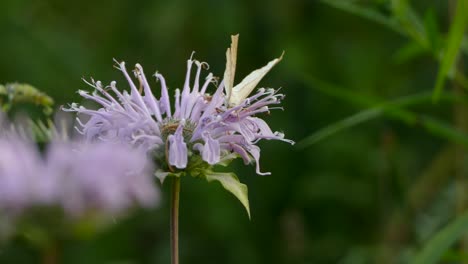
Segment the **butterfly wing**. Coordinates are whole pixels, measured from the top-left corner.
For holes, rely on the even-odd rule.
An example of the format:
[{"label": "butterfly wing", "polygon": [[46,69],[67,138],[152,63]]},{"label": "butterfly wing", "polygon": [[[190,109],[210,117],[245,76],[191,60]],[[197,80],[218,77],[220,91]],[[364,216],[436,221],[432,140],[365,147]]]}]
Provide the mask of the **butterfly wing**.
[{"label": "butterfly wing", "polygon": [[224,75],[224,82],[227,101],[229,102],[231,94],[232,89],[234,84],[234,80],[236,67],[237,55],[238,40],[239,34],[231,36],[231,47],[227,49],[226,54],[226,67]]},{"label": "butterfly wing", "polygon": [[231,89],[228,98],[228,103],[232,106],[240,104],[243,100],[247,98],[249,95],[255,88],[261,80],[277,63],[281,61],[284,54],[284,52],[280,57],[273,60],[263,67],[252,72],[248,75],[238,84]]}]

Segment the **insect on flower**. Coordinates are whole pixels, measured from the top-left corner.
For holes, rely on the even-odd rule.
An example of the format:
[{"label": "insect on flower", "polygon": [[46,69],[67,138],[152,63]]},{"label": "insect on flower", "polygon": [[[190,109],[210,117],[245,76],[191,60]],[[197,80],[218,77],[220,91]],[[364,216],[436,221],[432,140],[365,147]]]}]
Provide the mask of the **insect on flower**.
[{"label": "insect on flower", "polygon": [[236,66],[237,59],[238,35],[231,36],[232,40],[231,47],[227,49],[226,54],[226,69],[224,75],[224,82],[226,93],[227,105],[234,106],[239,104],[249,96],[256,87],[261,80],[275,65],[281,61],[284,54],[284,52],[280,57],[273,60],[263,67],[254,71],[248,75],[238,84],[234,87],[234,81]]},{"label": "insect on flower", "polygon": [[[162,180],[167,175],[179,176],[187,173],[193,176],[205,177],[210,181],[209,175],[222,175],[211,171],[211,166],[218,164],[223,164],[237,156],[242,158],[246,164],[255,162],[257,175],[266,175],[271,173],[261,172],[259,162],[261,149],[255,144],[262,139],[283,141],[293,144],[294,142],[285,138],[283,133],[272,131],[267,123],[257,116],[281,107],[271,107],[279,104],[285,96],[273,88],[261,88],[251,94],[263,77],[281,60],[282,56],[271,61],[265,66],[252,72],[237,85],[233,86],[235,72],[238,36],[233,36],[231,46],[226,53],[226,68],[223,80],[211,94],[208,89],[216,80],[212,73],[207,74],[204,81],[200,81],[202,70],[206,69],[208,64],[191,58],[187,62],[186,78],[182,89],[175,89],[172,103],[169,94],[169,89],[163,76],[158,73],[153,75],[161,85],[161,94],[159,98],[154,95],[141,65],[137,63],[134,70],[135,83],[127,70],[125,62],[116,62],[116,68],[121,71],[129,85],[129,91],[118,89],[115,81],[104,87],[101,82],[92,80],[88,84],[95,89],[92,93],[80,90],[79,94],[84,98],[99,104],[99,109],[90,109],[75,103],[65,110],[78,113],[77,128],[89,141],[120,141],[145,150],[153,156],[158,166],[158,175]],[[223,181],[235,177],[234,182],[238,182],[237,176],[216,177],[216,180]],[[193,76],[193,66],[196,68]],[[237,197],[236,191],[231,190]]]}]

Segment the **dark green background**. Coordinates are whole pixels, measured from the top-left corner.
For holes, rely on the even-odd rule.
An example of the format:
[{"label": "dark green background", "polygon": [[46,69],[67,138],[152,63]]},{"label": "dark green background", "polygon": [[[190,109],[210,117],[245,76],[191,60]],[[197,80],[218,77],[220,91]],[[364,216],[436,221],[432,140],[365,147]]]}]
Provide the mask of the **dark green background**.
[{"label": "dark green background", "polygon": [[[116,79],[121,89],[126,87],[122,76],[113,67],[113,58],[126,61],[129,68],[137,62],[142,64],[148,75],[157,70],[164,75],[171,89],[183,86],[186,61],[194,50],[196,59],[208,62],[213,73],[222,77],[225,64],[225,51],[230,43],[230,35],[240,33],[236,81],[285,51],[284,60],[261,82],[262,86],[280,88],[287,96],[283,103],[285,111],[277,110],[265,118],[274,130],[284,131],[287,137],[298,142],[323,127],[365,109],[352,101],[361,100],[364,95],[380,98],[379,102],[433,89],[438,66],[437,60],[428,53],[405,61],[398,56],[400,49],[408,42],[407,38],[381,25],[314,0],[306,1],[219,1],[213,0],[129,1],[58,1],[1,0],[0,5],[0,83],[19,81],[29,83],[48,93],[55,99],[58,106],[79,100],[76,89],[91,89],[80,79],[93,77],[106,83]],[[429,235],[453,216],[455,212],[453,170],[447,170],[445,181],[426,191],[431,193],[423,203],[411,203],[413,186],[430,168],[443,151],[452,151],[452,143],[431,134],[417,124],[408,125],[387,117],[380,117],[336,134],[306,148],[300,148],[280,142],[262,142],[261,166],[264,171],[272,171],[272,176],[256,176],[254,166],[245,166],[238,160],[232,168],[248,186],[252,215],[250,222],[240,203],[219,185],[185,177],[182,182],[180,231],[181,263],[393,263],[417,250]],[[142,212],[119,222],[93,239],[62,241],[59,247],[60,260],[64,263],[169,263],[169,184],[162,186],[163,198],[161,207],[151,212]],[[18,239],[0,249],[0,263],[40,263],[40,252]],[[442,34],[447,32],[449,17],[445,1],[421,1],[413,1],[416,11],[422,15],[428,10],[432,10]],[[428,103],[409,110],[436,117],[449,124],[453,123],[454,105],[445,103],[435,104]],[[330,89],[311,78],[316,78],[335,85],[349,93],[352,99],[340,99],[327,93]],[[359,1],[387,14],[385,1]],[[447,164],[456,157],[449,156]],[[154,89],[159,86],[152,80]]]}]

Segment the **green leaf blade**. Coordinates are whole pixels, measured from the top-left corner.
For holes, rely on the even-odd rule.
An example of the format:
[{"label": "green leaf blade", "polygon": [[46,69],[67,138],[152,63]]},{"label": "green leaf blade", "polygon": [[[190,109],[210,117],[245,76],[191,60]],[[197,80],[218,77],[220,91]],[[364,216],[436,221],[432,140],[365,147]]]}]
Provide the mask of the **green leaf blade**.
[{"label": "green leaf blade", "polygon": [[249,219],[251,218],[250,211],[248,196],[248,189],[246,185],[241,183],[236,175],[233,173],[211,172],[211,171],[204,174],[208,182],[216,181],[220,182],[224,189],[228,191],[234,195],[242,204],[245,208],[247,212]]},{"label": "green leaf blade", "polygon": [[468,212],[466,212],[441,230],[431,239],[428,242],[419,254],[416,255],[410,264],[433,264],[438,262],[444,253],[448,250],[451,245],[457,241],[460,237],[468,232]]},{"label": "green leaf blade", "polygon": [[445,53],[442,59],[441,63],[436,79],[436,83],[433,92],[433,101],[436,102],[439,100],[443,87],[445,80],[449,74],[458,56],[459,51],[461,47],[462,42],[467,22],[466,16],[468,12],[466,12],[467,5],[465,1],[457,1],[456,13],[449,31],[448,41],[446,46]]},{"label": "green leaf blade", "polygon": [[[365,109],[359,112],[333,123],[321,129],[299,141],[296,147],[303,149],[308,147],[333,135],[350,128],[376,118],[383,116],[399,121],[407,125],[420,127],[435,136],[468,147],[468,136],[445,122],[408,110],[406,109],[412,106],[428,104],[432,102],[432,92],[426,92],[408,95],[385,102],[382,98],[378,98],[362,94],[358,96],[349,89],[337,86],[333,84],[320,80],[298,70],[299,78],[308,86],[328,96],[360,107],[365,107]],[[449,102],[459,102],[464,104],[468,103],[465,99],[448,92],[442,92],[440,96],[441,100]]]}]

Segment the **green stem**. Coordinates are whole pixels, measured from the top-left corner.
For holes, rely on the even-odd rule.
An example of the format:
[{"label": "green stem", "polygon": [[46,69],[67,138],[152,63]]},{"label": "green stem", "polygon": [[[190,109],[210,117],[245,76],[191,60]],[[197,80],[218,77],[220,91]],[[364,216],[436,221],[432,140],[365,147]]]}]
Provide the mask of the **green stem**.
[{"label": "green stem", "polygon": [[55,244],[52,244],[50,245],[44,249],[43,258],[43,264],[57,264],[58,262],[58,255],[57,248]]},{"label": "green stem", "polygon": [[178,222],[179,214],[179,206],[180,184],[180,177],[174,177],[172,189],[171,206],[171,221],[170,225],[171,237],[171,264],[179,264],[179,249],[178,242],[179,226]]}]

